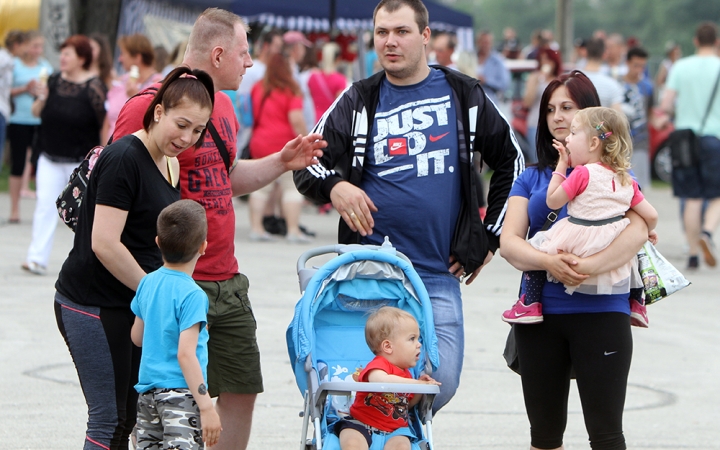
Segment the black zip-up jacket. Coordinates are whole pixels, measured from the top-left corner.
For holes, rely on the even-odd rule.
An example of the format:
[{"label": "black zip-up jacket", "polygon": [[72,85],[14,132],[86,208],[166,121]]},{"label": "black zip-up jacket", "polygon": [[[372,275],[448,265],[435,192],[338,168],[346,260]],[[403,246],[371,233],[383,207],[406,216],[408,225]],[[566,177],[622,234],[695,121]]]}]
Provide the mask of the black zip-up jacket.
[{"label": "black zip-up jacket", "polygon": [[[450,69],[439,66],[432,66],[443,71],[453,93],[453,103],[460,121],[457,132],[460,157],[462,201],[451,246],[451,253],[464,266],[466,274],[470,274],[483,263],[488,251],[495,252],[499,246],[499,237],[507,207],[507,199],[513,182],[524,169],[524,159],[508,123],[485,94],[477,80]],[[329,203],[331,189],[340,181],[348,181],[356,186],[360,186],[365,155],[368,150],[372,151],[370,134],[379,97],[380,86],[385,76],[383,71],[368,78],[354,83],[340,96],[320,119],[313,132],[320,133],[328,143],[319,164],[294,173],[295,184],[301,193],[319,203]],[[485,223],[479,217],[479,202],[471,152],[478,152],[483,160],[494,172],[490,182]],[[340,243],[359,243],[360,235],[352,231],[341,218],[338,239]]]}]

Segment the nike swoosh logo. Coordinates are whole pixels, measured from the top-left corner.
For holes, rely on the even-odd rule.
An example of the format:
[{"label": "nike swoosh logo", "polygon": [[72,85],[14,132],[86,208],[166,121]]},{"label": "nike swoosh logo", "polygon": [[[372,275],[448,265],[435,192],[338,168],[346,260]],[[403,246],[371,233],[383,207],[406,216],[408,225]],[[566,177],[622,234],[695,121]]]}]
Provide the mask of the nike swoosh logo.
[{"label": "nike swoosh logo", "polygon": [[450,133],[448,132],[438,136],[434,136],[430,135],[429,138],[429,139],[431,142],[435,142],[441,139]]},{"label": "nike swoosh logo", "polygon": [[515,317],[520,317],[527,314],[529,312],[525,311],[527,312],[518,313],[516,310],[514,313]]},{"label": "nike swoosh logo", "polygon": [[396,143],[391,146],[391,150],[396,150],[402,147],[402,144]]},{"label": "nike swoosh logo", "polygon": [[617,353],[617,351],[609,352],[605,351],[604,354],[606,356],[607,356]]}]

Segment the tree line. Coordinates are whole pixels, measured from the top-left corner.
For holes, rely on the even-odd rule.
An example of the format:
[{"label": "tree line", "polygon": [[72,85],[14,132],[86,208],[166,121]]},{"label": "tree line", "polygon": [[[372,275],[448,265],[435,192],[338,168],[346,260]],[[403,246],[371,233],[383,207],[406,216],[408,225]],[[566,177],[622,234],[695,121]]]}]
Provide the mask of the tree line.
[{"label": "tree line", "polygon": [[[608,33],[621,33],[625,39],[631,36],[636,37],[651,54],[651,60],[656,66],[663,57],[665,43],[671,40],[680,44],[684,55],[692,54],[694,50],[692,39],[697,25],[703,21],[720,22],[720,1],[695,0],[574,0],[573,4],[574,38],[589,38],[595,30],[602,29]],[[476,30],[489,30],[494,33],[496,42],[502,40],[502,30],[509,25],[515,29],[523,45],[528,45],[533,30],[546,28],[554,30],[556,6],[555,0],[445,0],[441,2],[473,16]],[[563,55],[564,59],[568,59],[570,55]]]}]

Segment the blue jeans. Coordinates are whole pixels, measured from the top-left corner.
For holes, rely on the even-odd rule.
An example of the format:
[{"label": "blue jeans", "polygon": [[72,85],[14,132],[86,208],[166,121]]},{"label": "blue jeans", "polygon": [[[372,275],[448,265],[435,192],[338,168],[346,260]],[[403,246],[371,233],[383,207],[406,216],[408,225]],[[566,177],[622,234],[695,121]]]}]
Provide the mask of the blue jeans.
[{"label": "blue jeans", "polygon": [[433,406],[433,414],[438,411],[452,399],[458,387],[463,364],[464,350],[464,325],[460,284],[459,280],[449,273],[443,274],[417,270],[418,273],[426,287],[431,301],[434,319],[435,329],[437,335],[440,360],[440,365],[437,371],[433,372],[432,377],[443,384],[440,387],[440,393],[435,399]]}]

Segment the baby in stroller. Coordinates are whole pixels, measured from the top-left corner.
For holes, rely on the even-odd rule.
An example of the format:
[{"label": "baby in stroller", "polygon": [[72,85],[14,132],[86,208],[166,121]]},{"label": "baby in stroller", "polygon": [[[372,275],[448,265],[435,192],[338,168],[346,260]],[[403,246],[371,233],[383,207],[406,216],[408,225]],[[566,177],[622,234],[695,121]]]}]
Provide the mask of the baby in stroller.
[{"label": "baby in stroller", "polygon": [[[368,319],[365,328],[365,336],[367,344],[376,356],[361,372],[357,382],[396,383],[441,384],[424,373],[416,381],[409,370],[416,365],[420,357],[421,346],[419,325],[413,315],[398,308],[385,306],[372,313]],[[350,408],[350,416],[345,417],[335,424],[334,431],[339,438],[342,450],[367,449],[372,445],[373,432],[387,435],[384,450],[411,449],[411,442],[416,440],[415,432],[408,426],[409,410],[421,400],[422,396],[409,393],[385,393],[357,392],[354,402]]]}]

